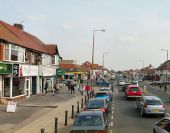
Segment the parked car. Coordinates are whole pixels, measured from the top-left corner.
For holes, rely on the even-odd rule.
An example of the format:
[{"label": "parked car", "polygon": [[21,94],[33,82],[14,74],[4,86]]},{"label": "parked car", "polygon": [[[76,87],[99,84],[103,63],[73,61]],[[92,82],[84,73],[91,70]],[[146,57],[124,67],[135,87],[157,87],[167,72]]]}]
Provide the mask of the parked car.
[{"label": "parked car", "polygon": [[127,89],[125,91],[125,95],[126,99],[131,98],[138,98],[142,96],[142,89],[137,85],[128,85]]},{"label": "parked car", "polygon": [[165,107],[161,99],[156,96],[142,96],[141,98],[136,101],[136,106],[137,108],[140,112],[141,116],[145,115],[146,114],[152,114],[164,116],[165,114]]},{"label": "parked car", "polygon": [[112,83],[104,80],[100,80],[96,82],[96,85],[101,86],[108,86]]},{"label": "parked car", "polygon": [[102,110],[102,112],[108,114],[109,110],[109,108],[108,104],[106,100],[101,98],[92,98],[90,99],[89,99],[84,109],[84,111],[95,110]]},{"label": "parked car", "polygon": [[70,133],[107,133],[107,125],[105,123],[102,111],[83,111],[85,112],[81,112],[77,117],[71,129]]},{"label": "parked car", "polygon": [[126,82],[122,87],[122,90],[124,93],[127,88],[129,84],[130,85],[131,84]]},{"label": "parked car", "polygon": [[111,102],[112,100],[112,94],[107,91],[100,91],[95,94],[95,98],[100,98],[105,99],[107,102]]},{"label": "parked car", "polygon": [[154,124],[153,129],[153,133],[170,133],[170,117],[166,117],[162,119]]},{"label": "parked car", "polygon": [[99,91],[109,91],[107,92],[112,93],[111,87],[101,87]]},{"label": "parked car", "polygon": [[125,83],[125,81],[123,80],[119,80],[118,85],[119,86],[123,86]]}]

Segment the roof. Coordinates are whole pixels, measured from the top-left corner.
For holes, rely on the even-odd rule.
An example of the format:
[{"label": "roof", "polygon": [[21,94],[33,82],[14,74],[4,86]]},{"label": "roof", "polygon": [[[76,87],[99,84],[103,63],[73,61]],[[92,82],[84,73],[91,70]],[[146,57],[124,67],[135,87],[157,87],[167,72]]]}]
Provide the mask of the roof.
[{"label": "roof", "polygon": [[75,64],[75,60],[63,60],[59,62],[62,64]]},{"label": "roof", "polygon": [[89,99],[89,101],[104,101],[104,99],[100,98],[93,98]]},{"label": "roof", "polygon": [[160,98],[156,96],[144,96],[143,95],[144,99],[150,100],[154,100],[152,99],[156,100],[160,100]]},{"label": "roof", "polygon": [[129,88],[134,87],[138,87],[139,89],[139,86],[137,85],[132,84],[134,85],[128,85]]},{"label": "roof", "polygon": [[35,36],[24,31],[16,27],[10,25],[0,20],[0,40],[4,42],[10,43],[23,47],[31,49],[36,51],[39,52],[53,55],[55,52],[56,45],[51,46],[53,45],[46,46],[45,43],[44,43],[39,39]]},{"label": "roof", "polygon": [[76,65],[72,64],[64,64],[60,63],[59,66],[60,68],[67,69],[75,69],[76,67]]}]

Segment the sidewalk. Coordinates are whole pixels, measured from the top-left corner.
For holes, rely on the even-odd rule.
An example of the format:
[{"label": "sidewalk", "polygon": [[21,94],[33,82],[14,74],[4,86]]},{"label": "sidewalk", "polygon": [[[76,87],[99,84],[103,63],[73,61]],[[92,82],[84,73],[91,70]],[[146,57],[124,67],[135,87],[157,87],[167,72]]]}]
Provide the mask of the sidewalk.
[{"label": "sidewalk", "polygon": [[[1,116],[0,123],[0,133],[40,133],[40,129],[43,128],[45,129],[45,133],[54,133],[55,121],[56,116],[58,119],[58,133],[65,133],[69,132],[69,127],[73,122],[75,120],[70,118],[71,114],[71,108],[73,104],[75,107],[75,111],[76,113],[77,102],[78,100],[81,106],[81,101],[82,97],[84,100],[84,96],[81,96],[79,92],[75,91],[77,92],[74,94],[70,94],[70,92],[68,92],[67,87],[64,87],[56,96],[52,96],[50,91],[48,94],[44,95],[32,96],[29,98],[24,100],[18,101],[18,111],[14,113],[9,113],[5,112],[6,108],[6,106],[2,105],[0,105],[0,118]],[[65,110],[68,110],[68,127],[64,127]]]}]

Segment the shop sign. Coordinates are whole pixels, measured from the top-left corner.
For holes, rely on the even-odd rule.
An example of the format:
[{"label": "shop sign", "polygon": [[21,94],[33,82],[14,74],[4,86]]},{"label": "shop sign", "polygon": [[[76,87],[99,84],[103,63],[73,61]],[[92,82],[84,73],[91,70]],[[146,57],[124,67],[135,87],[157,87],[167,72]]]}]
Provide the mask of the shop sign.
[{"label": "shop sign", "polygon": [[65,75],[65,70],[63,69],[56,69],[56,74],[57,76],[61,76]]},{"label": "shop sign", "polygon": [[13,64],[13,75],[14,77],[18,77],[19,75],[19,64]]},{"label": "shop sign", "polygon": [[7,107],[6,112],[16,112],[16,108],[17,102],[11,101],[9,101]]},{"label": "shop sign", "polygon": [[20,76],[38,76],[38,66],[30,65],[20,65]]},{"label": "shop sign", "polygon": [[56,73],[55,74],[56,68],[48,67],[42,67],[42,76],[54,76]]},{"label": "shop sign", "polygon": [[8,64],[0,63],[0,74],[12,74],[12,64]]}]

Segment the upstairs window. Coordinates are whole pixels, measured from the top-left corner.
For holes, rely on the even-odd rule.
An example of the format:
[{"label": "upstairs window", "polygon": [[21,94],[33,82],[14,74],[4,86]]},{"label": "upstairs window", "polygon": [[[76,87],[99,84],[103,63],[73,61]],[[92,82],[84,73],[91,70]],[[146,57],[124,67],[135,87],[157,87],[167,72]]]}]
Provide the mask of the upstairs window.
[{"label": "upstairs window", "polygon": [[25,49],[19,46],[18,46],[11,44],[6,44],[5,47],[5,60],[8,61],[23,62],[25,62],[25,59],[24,61],[25,57]]}]

